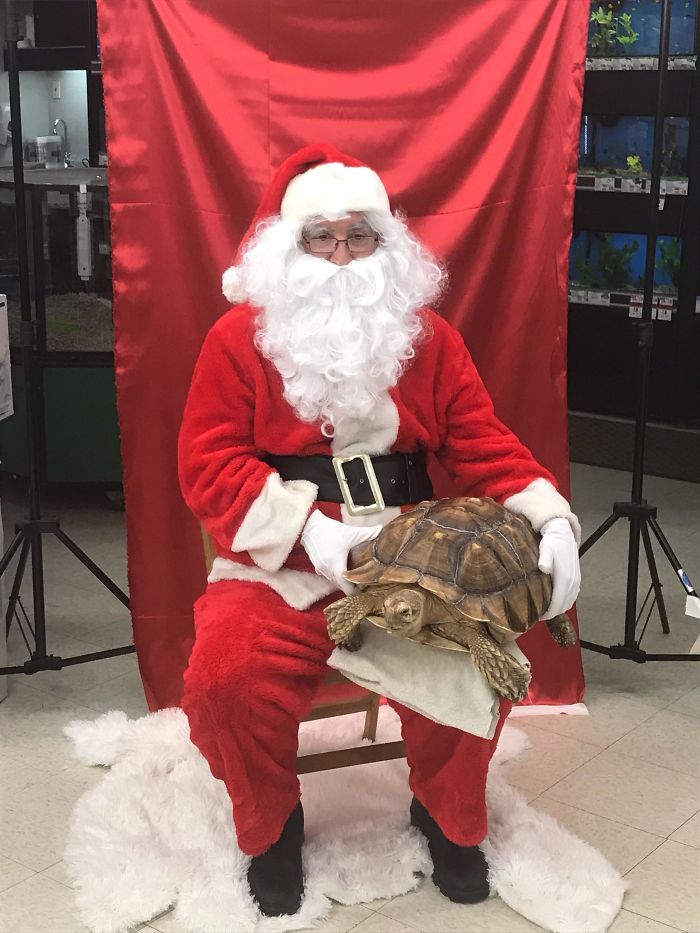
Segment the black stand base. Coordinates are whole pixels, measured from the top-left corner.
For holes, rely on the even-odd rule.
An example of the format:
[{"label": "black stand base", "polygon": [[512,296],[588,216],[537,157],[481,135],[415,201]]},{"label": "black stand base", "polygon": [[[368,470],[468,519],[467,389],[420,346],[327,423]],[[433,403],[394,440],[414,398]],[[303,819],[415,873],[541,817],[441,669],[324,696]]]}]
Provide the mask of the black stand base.
[{"label": "black stand base", "polygon": [[[580,547],[579,553],[582,557],[621,517],[630,520],[630,550],[625,621],[625,639],[623,644],[605,646],[592,642],[581,640],[580,644],[584,648],[605,654],[612,659],[626,659],[641,663],[657,660],[676,661],[700,661],[700,654],[647,653],[640,646],[653,609],[657,604],[663,633],[670,634],[670,628],[660,580],[650,537],[651,529],[688,596],[698,596],[657,521],[657,509],[641,499],[641,502],[615,502],[612,514],[589,537]],[[641,536],[649,570],[651,584],[638,615],[636,612],[639,565],[639,540]],[[653,597],[641,633],[637,637],[637,629],[652,593]]]},{"label": "black stand base", "polygon": [[[68,658],[46,654],[46,619],[43,580],[43,535],[53,535],[129,610],[129,598],[73,540],[61,530],[59,519],[40,518],[17,523],[15,527],[16,535],[0,561],[0,579],[3,575],[15,554],[20,552],[6,611],[6,636],[9,632],[15,616],[23,638],[31,657],[22,665],[0,668],[0,674],[11,674],[18,673],[31,674],[44,670],[59,670],[64,667],[135,652],[134,644],[121,647]],[[32,568],[34,628],[33,629],[20,600],[20,591],[30,553],[32,560]],[[18,606],[35,643],[33,651],[17,611]]]}]

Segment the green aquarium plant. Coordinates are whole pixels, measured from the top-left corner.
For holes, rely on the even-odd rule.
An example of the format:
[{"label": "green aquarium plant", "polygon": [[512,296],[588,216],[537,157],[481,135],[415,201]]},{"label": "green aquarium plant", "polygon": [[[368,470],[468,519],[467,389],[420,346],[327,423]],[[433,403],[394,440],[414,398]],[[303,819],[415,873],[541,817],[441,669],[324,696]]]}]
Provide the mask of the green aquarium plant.
[{"label": "green aquarium plant", "polygon": [[596,30],[590,40],[590,45],[594,54],[601,56],[608,56],[615,53],[615,38],[617,31],[617,19],[610,8],[606,10],[600,5],[599,8],[591,12],[590,21],[596,23]]},{"label": "green aquarium plant", "polygon": [[659,269],[669,277],[674,287],[678,289],[680,282],[681,256],[681,243],[679,238],[675,237],[667,241],[659,240],[659,245],[660,257],[657,261]]},{"label": "green aquarium plant", "polygon": [[639,155],[630,155],[626,157],[627,170],[634,173],[642,173],[644,170],[641,158]]},{"label": "green aquarium plant", "polygon": [[627,13],[616,16],[609,4],[606,9],[601,5],[591,12],[590,21],[596,24],[596,30],[590,40],[590,46],[593,53],[598,56],[605,57],[613,56],[622,52],[626,53],[631,45],[639,39],[639,33],[633,28],[631,15]]},{"label": "green aquarium plant", "polygon": [[612,235],[608,234],[595,235],[599,243],[598,260],[574,257],[574,265],[576,272],[576,282],[585,287],[603,289],[607,290],[629,288],[632,275],[631,260],[639,248],[639,242],[635,240],[631,243],[618,248],[613,245]]},{"label": "green aquarium plant", "polygon": [[576,272],[576,276],[574,282],[579,285],[592,288],[599,284],[599,276],[593,263],[591,260],[574,257],[574,265]]},{"label": "green aquarium plant", "polygon": [[620,15],[617,19],[616,41],[622,45],[623,51],[627,51],[631,45],[635,43],[639,38],[639,33],[632,28],[631,15],[626,13]]},{"label": "green aquarium plant", "polygon": [[624,288],[630,284],[632,272],[630,264],[633,257],[639,248],[639,242],[635,240],[631,243],[618,248],[613,245],[611,234],[605,234],[601,242],[599,265],[600,263],[602,286],[607,289]]}]

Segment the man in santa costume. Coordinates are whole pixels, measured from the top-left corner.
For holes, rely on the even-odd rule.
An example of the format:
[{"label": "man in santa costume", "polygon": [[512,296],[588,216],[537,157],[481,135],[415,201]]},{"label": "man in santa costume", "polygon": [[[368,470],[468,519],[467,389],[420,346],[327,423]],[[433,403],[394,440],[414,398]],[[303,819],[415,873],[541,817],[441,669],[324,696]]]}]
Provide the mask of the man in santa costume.
[{"label": "man in santa costume", "polygon": [[[303,894],[302,860],[303,819],[296,765],[298,725],[309,714],[332,650],[322,609],[352,589],[343,576],[350,547],[370,537],[401,511],[432,495],[425,454],[432,452],[454,480],[461,496],[489,496],[527,518],[541,535],[540,568],[553,576],[554,594],[546,619],[572,606],[579,588],[578,523],[550,474],[495,416],[492,404],[459,333],[428,307],[439,297],[445,278],[442,268],[392,211],[382,181],[371,169],[329,146],[316,144],[298,151],[280,167],[238,252],[237,264],[224,275],[224,293],[236,305],[215,324],[205,340],[194,374],[180,435],[180,480],[187,503],[217,544],[217,554],[206,591],[195,606],[196,638],[185,679],[183,707],[190,721],[191,737],[231,796],[238,846],[252,857],[248,873],[251,892],[264,914],[296,913]],[[437,887],[454,902],[475,902],[488,896],[487,865],[478,845],[486,835],[485,785],[488,766],[510,704],[502,700],[499,727],[490,741],[436,722],[392,701],[401,719],[413,794],[411,821],[427,836]]]}]

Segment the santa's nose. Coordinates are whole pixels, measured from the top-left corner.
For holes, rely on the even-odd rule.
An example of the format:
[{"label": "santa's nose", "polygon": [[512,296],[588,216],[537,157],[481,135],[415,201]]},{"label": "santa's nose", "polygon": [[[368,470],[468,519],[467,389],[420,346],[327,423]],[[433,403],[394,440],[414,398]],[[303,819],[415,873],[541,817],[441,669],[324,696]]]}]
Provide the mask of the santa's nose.
[{"label": "santa's nose", "polygon": [[348,245],[345,241],[339,241],[334,253],[329,257],[329,261],[337,265],[345,265],[352,261],[352,257],[349,250]]}]

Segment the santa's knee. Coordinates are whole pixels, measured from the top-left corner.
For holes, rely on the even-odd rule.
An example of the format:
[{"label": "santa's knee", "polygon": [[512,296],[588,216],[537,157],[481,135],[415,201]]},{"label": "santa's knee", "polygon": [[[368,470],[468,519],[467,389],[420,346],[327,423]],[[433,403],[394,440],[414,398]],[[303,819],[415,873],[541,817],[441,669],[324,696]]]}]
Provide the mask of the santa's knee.
[{"label": "santa's knee", "polygon": [[210,728],[253,743],[274,743],[277,738],[295,730],[298,725],[299,685],[288,684],[275,668],[274,657],[267,657],[260,653],[239,650],[234,657],[222,657],[220,649],[194,651],[186,674],[182,706],[190,721],[193,739],[196,731]]}]

